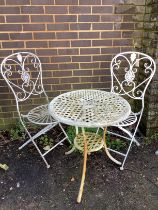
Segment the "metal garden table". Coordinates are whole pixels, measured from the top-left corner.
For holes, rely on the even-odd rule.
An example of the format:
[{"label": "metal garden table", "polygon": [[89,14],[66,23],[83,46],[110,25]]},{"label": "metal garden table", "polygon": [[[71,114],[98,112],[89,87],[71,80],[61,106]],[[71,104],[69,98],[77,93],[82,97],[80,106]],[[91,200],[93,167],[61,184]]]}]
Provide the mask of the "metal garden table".
[{"label": "metal garden table", "polygon": [[[49,107],[49,113],[58,121],[64,123],[68,125],[76,126],[76,128],[81,127],[82,129],[82,133],[78,133],[78,128],[77,130],[77,134],[74,140],[74,146],[78,149],[84,151],[84,159],[83,170],[80,188],[77,200],[77,202],[80,202],[82,196],[86,170],[87,154],[101,149],[104,146],[106,153],[111,160],[118,164],[122,164],[112,157],[108,150],[106,143],[106,136],[107,126],[112,126],[126,119],[129,115],[131,111],[131,108],[128,102],[123,98],[113,93],[108,92],[99,90],[95,90],[89,89],[91,90],[80,90],[68,92],[60,95],[56,97],[50,102]],[[97,132],[95,133],[85,132],[84,127],[95,128],[103,128],[104,132],[103,139]]]}]

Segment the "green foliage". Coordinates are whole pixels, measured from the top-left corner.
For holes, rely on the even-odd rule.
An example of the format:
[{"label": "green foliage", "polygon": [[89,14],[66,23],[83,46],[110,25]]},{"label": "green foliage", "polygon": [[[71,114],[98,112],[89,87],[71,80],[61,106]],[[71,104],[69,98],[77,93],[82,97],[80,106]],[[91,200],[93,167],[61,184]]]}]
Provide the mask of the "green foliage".
[{"label": "green foliage", "polygon": [[39,138],[39,143],[42,147],[46,147],[47,146],[52,147],[53,145],[53,139],[52,138],[48,138],[50,137],[46,134],[45,134],[40,137]]},{"label": "green foliage", "polygon": [[[107,134],[107,146],[112,149],[120,150],[121,149],[126,145],[125,142],[117,138],[111,138],[110,134]],[[66,131],[69,138],[72,144],[73,144],[73,141],[76,135],[75,127],[71,126],[70,125],[67,129],[67,131]],[[97,128],[85,128],[85,132],[91,132],[95,133],[97,132]],[[101,129],[99,129],[98,135],[103,136],[103,130]],[[79,132],[82,132],[81,129],[82,128],[79,128]]]},{"label": "green foliage", "polygon": [[76,134],[75,127],[71,126],[68,126],[67,130],[66,131],[66,132],[71,143],[72,144],[73,144],[73,140],[74,140]]},{"label": "green foliage", "polygon": [[[12,140],[24,140],[26,135],[25,130],[21,123],[18,121],[16,124],[16,126],[10,130],[11,141]],[[107,136],[107,144],[110,148],[119,150],[125,146],[125,144],[122,140],[118,139],[111,138],[111,137],[108,133]],[[53,143],[53,139],[51,138],[46,134],[45,134],[40,137],[39,138],[39,143],[42,147],[46,147],[47,146],[52,147]],[[70,125],[67,129],[67,134],[73,146],[73,141],[76,135],[76,132],[75,127],[71,126]],[[85,128],[85,132],[91,132],[95,133],[97,132],[97,128]],[[103,136],[103,130],[101,129],[99,129],[98,135]],[[29,128],[33,131],[37,129],[36,127],[31,127]],[[79,132],[82,132],[81,128],[79,128]],[[154,136],[155,138],[158,137],[158,133],[156,137],[156,135]]]},{"label": "green foliage", "polygon": [[144,140],[145,144],[147,145],[154,141],[158,141],[158,132],[155,132],[155,133],[148,137],[145,137]]},{"label": "green foliage", "polygon": [[25,131],[25,130],[21,123],[18,121],[16,124],[16,126],[10,130],[10,134],[11,140],[14,140],[12,141],[16,140],[20,140],[25,139],[25,134],[26,136]]},{"label": "green foliage", "polygon": [[[68,135],[69,139],[73,145],[73,141],[76,135],[76,131],[74,126],[69,126],[66,131],[67,135]],[[85,132],[91,132],[96,133],[97,129],[98,128],[85,128]],[[98,133],[99,135],[103,135],[103,131],[101,128]],[[81,128],[79,128],[79,133],[82,132]]]},{"label": "green foliage", "polygon": [[[20,122],[21,121],[18,121],[15,126],[15,127],[10,130],[10,134],[11,140],[22,140],[26,138],[26,134],[25,130],[23,126]],[[39,143],[42,147],[49,146],[51,147],[53,144],[53,139],[49,138],[47,134],[44,135],[43,134],[40,138],[39,136]],[[30,132],[35,133],[33,132],[37,132],[37,126],[35,125],[36,126],[32,125],[34,126],[31,125],[31,127],[28,123],[27,128],[28,128]]]},{"label": "green foliage", "polygon": [[109,148],[118,150],[118,151],[122,149],[122,148],[126,146],[126,143],[123,141],[117,138],[115,140],[111,140],[110,142],[110,138],[108,141],[107,139],[107,144]]},{"label": "green foliage", "polygon": [[155,132],[151,137],[151,139],[158,140],[158,132]]}]

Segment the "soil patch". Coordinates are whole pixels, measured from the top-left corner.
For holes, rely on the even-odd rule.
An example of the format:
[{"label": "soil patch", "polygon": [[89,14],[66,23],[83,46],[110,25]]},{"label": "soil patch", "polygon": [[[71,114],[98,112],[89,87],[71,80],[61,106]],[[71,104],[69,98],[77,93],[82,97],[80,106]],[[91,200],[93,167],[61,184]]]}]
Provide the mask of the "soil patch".
[{"label": "soil patch", "polygon": [[0,163],[6,163],[10,168],[6,171],[0,170],[0,210],[81,210],[121,210],[125,209],[146,210],[158,210],[158,156],[155,155],[155,152],[158,147],[157,142],[153,141],[149,146],[142,143],[140,147],[134,146],[125,165],[125,169],[122,171],[108,159],[103,150],[91,154],[88,158],[86,179],[83,196],[81,204],[76,203],[81,178],[83,157],[79,152],[75,152],[67,156],[64,153],[69,150],[68,144],[61,145],[47,155],[47,159],[51,166],[48,170],[35,149],[31,144],[19,152],[18,148],[21,142],[17,141],[7,141],[4,145],[0,145]]}]

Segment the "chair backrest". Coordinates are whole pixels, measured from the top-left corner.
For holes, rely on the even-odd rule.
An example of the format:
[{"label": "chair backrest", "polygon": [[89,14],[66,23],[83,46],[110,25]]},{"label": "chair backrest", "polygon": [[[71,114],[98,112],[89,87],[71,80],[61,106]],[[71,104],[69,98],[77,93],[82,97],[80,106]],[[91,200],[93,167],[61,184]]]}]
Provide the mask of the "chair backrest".
[{"label": "chair backrest", "polygon": [[140,100],[144,100],[144,96],[147,88],[151,80],[154,75],[156,69],[156,65],[153,59],[149,56],[143,53],[130,51],[129,52],[125,52],[117,54],[112,60],[111,63],[111,91],[120,95],[126,95],[131,98]]},{"label": "chair backrest", "polygon": [[44,94],[48,101],[48,98],[44,90],[42,80],[42,72],[41,63],[39,59],[35,54],[28,52],[19,52],[10,55],[3,60],[1,64],[1,73],[3,77],[4,78],[11,89],[15,97],[17,104],[20,102],[25,101],[33,95],[38,95],[44,93]]}]

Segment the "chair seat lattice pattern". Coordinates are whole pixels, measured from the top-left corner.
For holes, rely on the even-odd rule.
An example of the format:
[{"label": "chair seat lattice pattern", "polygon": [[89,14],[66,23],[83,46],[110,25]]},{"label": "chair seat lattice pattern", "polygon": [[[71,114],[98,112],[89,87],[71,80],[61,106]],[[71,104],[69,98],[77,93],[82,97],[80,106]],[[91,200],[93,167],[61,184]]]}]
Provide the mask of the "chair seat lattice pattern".
[{"label": "chair seat lattice pattern", "polygon": [[28,113],[27,118],[30,122],[41,125],[46,125],[54,123],[52,122],[57,123],[51,116],[48,112],[48,105],[46,104],[47,105],[42,105],[37,107],[33,109]]},{"label": "chair seat lattice pattern", "polygon": [[132,111],[129,116],[126,120],[122,121],[115,125],[120,126],[128,126],[134,124],[137,120],[137,118],[136,113],[135,115]]},{"label": "chair seat lattice pattern", "polygon": [[[89,153],[94,152],[100,150],[103,146],[103,140],[101,136],[95,133],[90,132],[86,132],[85,135],[86,140],[87,144],[87,152]],[[74,143],[75,147],[81,151],[84,151],[84,138],[83,133],[78,133],[80,134],[77,134],[74,140]]]}]

